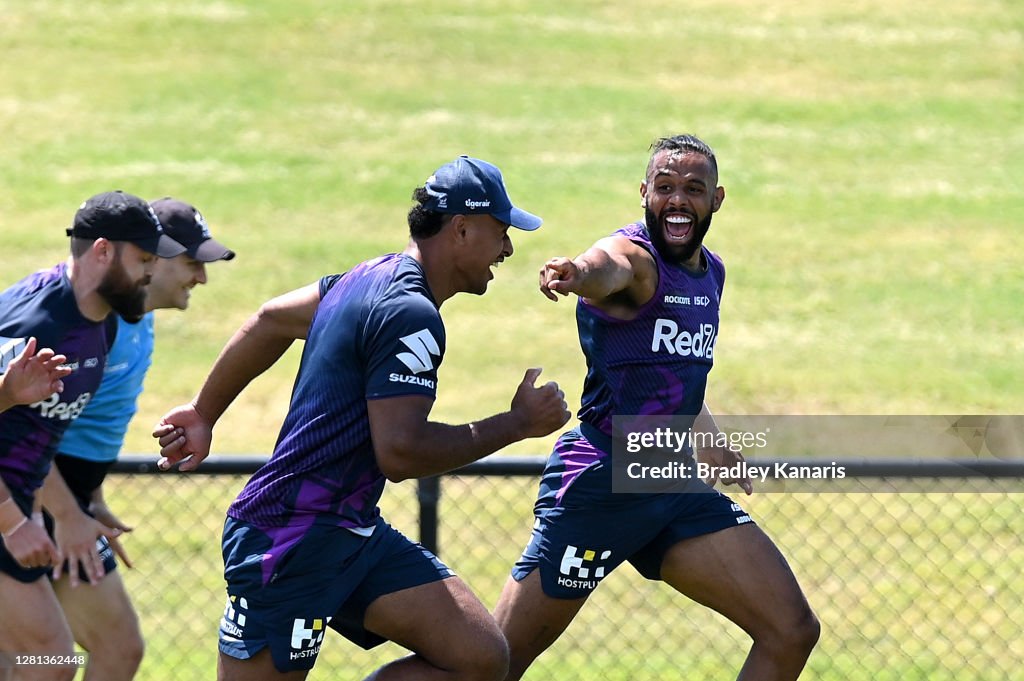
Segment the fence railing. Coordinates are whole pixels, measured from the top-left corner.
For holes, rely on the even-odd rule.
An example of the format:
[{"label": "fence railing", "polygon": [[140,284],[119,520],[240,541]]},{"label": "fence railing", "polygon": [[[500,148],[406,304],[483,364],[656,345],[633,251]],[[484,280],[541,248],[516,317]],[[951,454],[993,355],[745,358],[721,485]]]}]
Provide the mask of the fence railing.
[{"label": "fence railing", "polygon": [[[771,536],[791,564],[823,626],[822,638],[808,664],[805,679],[1024,680],[1024,508],[1024,460],[890,461],[842,461],[847,477],[864,483],[858,492],[731,494]],[[142,620],[148,648],[138,679],[211,678],[215,667],[217,625],[225,600],[219,549],[224,510],[265,456],[211,456],[194,474],[157,474],[154,456],[123,456],[108,483],[107,499],[117,515],[138,529],[124,541],[138,567],[121,572]],[[532,667],[526,678],[657,680],[675,678],[734,679],[749,646],[749,638],[725,619],[624,566],[605,580],[564,636]],[[389,486],[381,502],[382,513],[393,524],[433,548],[466,580],[488,607],[493,607],[511,568],[529,537],[537,482],[545,456],[492,456],[445,476]],[[337,637],[326,642],[310,679],[362,679],[377,665],[407,653],[391,643],[366,653]],[[871,490],[897,488],[898,494]]]}]

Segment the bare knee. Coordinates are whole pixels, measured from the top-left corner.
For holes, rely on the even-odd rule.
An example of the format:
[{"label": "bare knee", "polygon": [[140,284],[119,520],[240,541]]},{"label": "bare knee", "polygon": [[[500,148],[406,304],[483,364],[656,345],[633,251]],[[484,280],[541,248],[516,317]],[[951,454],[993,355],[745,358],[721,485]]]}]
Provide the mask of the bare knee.
[{"label": "bare knee", "polygon": [[472,652],[467,654],[463,671],[459,676],[460,681],[503,681],[508,673],[510,657],[508,644],[503,636],[496,629],[493,635],[486,637]]},{"label": "bare knee", "polygon": [[528,669],[539,655],[544,651],[545,647],[530,647],[510,646],[509,667],[508,673],[505,677],[506,681],[517,681],[524,676]]},{"label": "bare knee", "polygon": [[134,673],[141,664],[145,650],[145,645],[140,630],[136,627],[124,632],[123,636],[111,641],[103,649],[102,655],[108,659],[113,667],[129,672]]},{"label": "bare knee", "polygon": [[116,674],[116,678],[130,678],[140,666],[145,652],[145,644],[135,618],[129,622],[124,622],[114,629],[105,632],[91,631],[78,642],[90,653],[89,664],[90,668]]},{"label": "bare knee", "polygon": [[761,638],[759,642],[783,655],[799,655],[806,658],[819,640],[821,628],[819,620],[811,609],[806,603],[802,603],[799,607],[774,621],[769,633]]},{"label": "bare knee", "polygon": [[808,655],[817,643],[820,637],[821,629],[820,621],[808,605],[804,610],[794,633],[794,646]]}]

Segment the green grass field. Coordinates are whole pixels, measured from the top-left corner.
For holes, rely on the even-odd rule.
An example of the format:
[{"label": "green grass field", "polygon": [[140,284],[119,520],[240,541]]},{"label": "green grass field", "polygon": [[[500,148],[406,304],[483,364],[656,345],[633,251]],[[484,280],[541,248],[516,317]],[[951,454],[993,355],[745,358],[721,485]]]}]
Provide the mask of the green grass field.
[{"label": "green grass field", "polygon": [[[458,297],[443,306],[449,340],[434,416],[457,423],[505,409],[526,367],[540,365],[576,406],[584,372],[569,300],[553,305],[536,292],[536,270],[551,255],[573,255],[640,214],[638,189],[653,138],[692,131],[716,148],[727,199],[707,240],[725,259],[729,274],[708,401],[716,411],[735,414],[942,414],[1019,413],[1024,405],[1020,358],[1024,349],[1024,46],[1022,9],[1006,0],[939,3],[923,0],[859,0],[845,3],[733,0],[545,3],[538,0],[410,1],[198,0],[0,0],[0,207],[0,288],[67,255],[65,228],[83,198],[116,187],[150,198],[171,194],[200,206],[216,236],[240,255],[209,267],[210,284],[195,291],[189,313],[159,312],[157,352],[125,451],[155,452],[148,430],[166,409],[191,397],[226,338],[266,299],[405,244],[409,194],[434,168],[463,152],[486,158],[502,167],[514,200],[547,220],[540,232],[514,235],[516,255],[499,269],[486,297]],[[256,381],[220,422],[215,443],[217,452],[267,453],[277,436],[298,358],[294,348],[278,366]],[[181,507],[146,517],[145,525],[182,533],[181,541],[196,547],[211,539],[182,531]],[[510,453],[544,453],[554,437],[516,444]],[[526,538],[515,533],[502,550],[505,564]],[[606,678],[628,678],[629,663],[604,667]],[[866,658],[845,652],[850,670]],[[847,609],[876,607],[851,599]],[[845,527],[856,538],[871,528]],[[159,668],[149,678],[173,678]]]}]

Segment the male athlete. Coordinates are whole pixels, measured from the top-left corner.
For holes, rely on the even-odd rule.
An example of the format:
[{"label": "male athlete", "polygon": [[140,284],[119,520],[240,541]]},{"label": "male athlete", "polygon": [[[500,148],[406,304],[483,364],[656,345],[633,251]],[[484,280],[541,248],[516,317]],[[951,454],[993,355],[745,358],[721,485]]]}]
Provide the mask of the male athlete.
[{"label": "male athlete", "polygon": [[[496,609],[496,618],[510,643],[510,679],[520,679],[532,661],[560,636],[603,578],[627,559],[648,579],[662,580],[681,593],[725,615],[752,636],[753,644],[739,679],[797,679],[817,638],[819,627],[788,565],[770,539],[728,498],[695,478],[682,493],[612,493],[612,416],[670,416],[692,421],[695,432],[718,433],[704,400],[707,375],[711,368],[725,273],[721,259],[702,244],[713,216],[724,200],[714,154],[705,143],[689,134],[656,140],[641,191],[646,221],[632,224],[599,241],[575,259],[556,257],[545,263],[540,273],[540,289],[551,301],[575,292],[579,333],[588,368],[579,415],[581,426],[560,436],[542,477],[532,538],[507,583]],[[700,453],[720,465],[729,465],[743,458],[725,447]],[[744,490],[750,494],[750,480],[735,480]]]},{"label": "male athlete", "polygon": [[[124,558],[116,538],[121,533],[90,519],[89,540],[84,550],[61,553],[50,540],[44,528],[30,519],[37,489],[41,486],[66,427],[81,414],[100,385],[116,323],[114,314],[139,320],[144,312],[145,291],[156,257],[173,257],[185,249],[167,237],[146,201],[118,191],[93,196],[81,205],[68,232],[71,238],[71,256],[67,262],[29,276],[0,293],[0,341],[16,350],[22,339],[37,338],[38,343],[66,356],[71,373],[63,379],[63,390],[28,405],[15,406],[0,415],[0,537],[0,651],[9,653],[67,655],[73,652],[72,636],[47,576],[52,565],[55,578],[59,578],[63,559],[68,559],[70,571],[84,570],[88,581],[95,583],[102,572],[95,559],[95,540],[102,534]],[[26,666],[18,668],[19,679],[69,679],[74,676],[75,667]]]},{"label": "male athlete", "polygon": [[439,168],[412,196],[416,202],[408,216],[411,241],[402,253],[385,255],[268,302],[230,339],[195,400],[168,413],[157,427],[165,466],[190,456],[181,468],[193,469],[209,452],[214,423],[246,384],[277,360],[294,339],[307,338],[287,415],[271,459],[252,478],[228,510],[223,539],[228,601],[220,626],[219,678],[223,681],[304,678],[315,662],[328,627],[367,649],[389,639],[414,652],[377,670],[369,679],[499,680],[507,671],[507,645],[490,615],[464,582],[427,550],[403,536],[382,519],[377,504],[386,482],[441,474],[525,438],[546,435],[565,424],[569,416],[563,394],[553,382],[535,388],[540,369],[529,369],[516,391],[509,410],[476,422],[455,426],[429,420],[446,339],[439,307],[458,292],[483,294],[493,276],[490,269],[514,253],[508,229],[535,230],[542,220],[513,206],[497,167],[465,155]]},{"label": "male athlete", "polygon": [[[119,454],[151,361],[154,344],[154,309],[188,309],[192,289],[207,282],[206,263],[232,259],[235,254],[213,238],[202,214],[192,205],[167,197],[150,203],[166,234],[186,250],[173,258],[157,258],[147,287],[142,321],[129,322],[119,317],[116,339],[110,351],[99,391],[64,434],[41,496],[46,505],[53,485],[66,486],[77,503],[60,505],[60,499],[71,500],[66,494],[57,496],[54,504],[64,517],[64,541],[89,546],[96,542],[89,532],[91,516],[110,528],[127,532],[132,531],[111,512],[104,497],[102,483]],[[142,660],[144,643],[136,614],[116,568],[113,552],[101,537],[97,550],[103,566],[101,579],[93,589],[75,588],[79,575],[73,570],[52,583],[75,639],[89,654],[84,680],[127,681],[133,678]]]}]

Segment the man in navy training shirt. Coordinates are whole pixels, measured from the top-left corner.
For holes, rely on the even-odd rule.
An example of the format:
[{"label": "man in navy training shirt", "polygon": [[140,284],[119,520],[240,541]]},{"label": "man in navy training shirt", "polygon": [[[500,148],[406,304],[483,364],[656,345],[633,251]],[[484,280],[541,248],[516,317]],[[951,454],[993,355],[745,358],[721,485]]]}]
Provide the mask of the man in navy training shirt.
[{"label": "man in navy training shirt", "polygon": [[386,482],[435,475],[462,466],[524,438],[544,436],[564,425],[569,416],[563,394],[553,382],[535,388],[540,369],[528,369],[506,412],[457,427],[429,420],[446,339],[439,307],[458,292],[484,294],[492,277],[491,268],[513,254],[509,226],[534,231],[542,220],[513,206],[497,167],[465,155],[439,168],[413,195],[415,203],[408,216],[411,239],[404,251],[369,260],[348,271],[269,301],[229,341],[194,401],[170,411],[156,428],[165,467],[189,457],[181,467],[191,470],[209,453],[213,425],[246,384],[273,364],[297,337],[306,339],[290,407],[271,459],[252,478],[229,508],[222,538],[228,601],[220,624],[219,680],[303,678],[313,666],[328,627],[367,649],[389,639],[414,652],[373,672],[371,679],[502,679],[507,671],[507,646],[492,617],[464,582],[427,550],[406,538],[382,519],[377,504]]},{"label": "man in navy training shirt", "polygon": [[[100,386],[118,315],[138,321],[144,313],[145,288],[157,257],[174,257],[185,249],[165,235],[155,214],[143,199],[121,192],[109,192],[93,196],[81,205],[67,234],[71,237],[71,258],[55,267],[32,274],[0,293],[0,344],[15,352],[32,337],[66,358],[66,366],[73,371],[63,379],[63,390],[27,405],[15,406],[0,414],[0,613],[0,651],[25,654],[70,655],[73,651],[72,636],[47,575],[51,568],[58,580],[64,559],[76,580],[80,567],[94,584],[102,574],[94,542],[101,535],[125,558],[116,539],[119,533],[90,518],[89,542],[62,555],[40,524],[30,521],[37,492],[48,472],[64,431],[83,411]],[[18,669],[39,679],[71,679],[75,674],[75,667],[40,667]]]},{"label": "man in navy training shirt", "polygon": [[[42,491],[44,506],[50,499],[52,486],[65,485],[77,503],[62,507],[65,531],[57,548],[80,541],[87,547],[96,541],[90,538],[89,520],[92,516],[110,528],[128,532],[132,529],[115,516],[106,504],[102,483],[119,454],[151,361],[154,344],[154,309],[188,309],[193,287],[207,283],[206,263],[232,259],[235,254],[213,238],[202,214],[190,204],[167,197],[149,203],[168,236],[187,249],[176,257],[157,259],[146,292],[143,320],[130,323],[119,317],[116,339],[109,354],[100,389],[65,433]],[[109,681],[128,681],[134,677],[143,657],[144,643],[138,619],[116,567],[113,552],[101,536],[97,550],[103,566],[103,579],[93,589],[73,589],[76,573],[70,573],[52,583],[76,642],[89,652],[85,678]],[[60,499],[70,499],[63,493],[54,503],[60,508]]]},{"label": "man in navy training shirt", "polygon": [[[712,366],[725,273],[721,258],[702,244],[713,215],[725,200],[713,151],[697,137],[682,135],[656,140],[640,190],[646,220],[623,227],[574,259],[559,256],[546,262],[540,272],[540,291],[551,300],[576,293],[578,331],[588,367],[579,414],[580,426],[560,436],[544,472],[536,505],[532,538],[503,590],[494,615],[510,643],[510,679],[520,679],[534,659],[558,638],[602,580],[626,559],[646,578],[665,582],[682,594],[723,614],[752,636],[753,645],[740,674],[740,679],[797,679],[817,638],[819,627],[787,563],[773,543],[739,506],[695,476],[675,492],[613,490],[613,416],[660,422],[671,416],[702,434],[720,434],[705,403],[706,378]],[[740,453],[723,446],[698,452],[704,461],[728,467],[743,459]],[[751,493],[750,479],[725,480]]]}]

